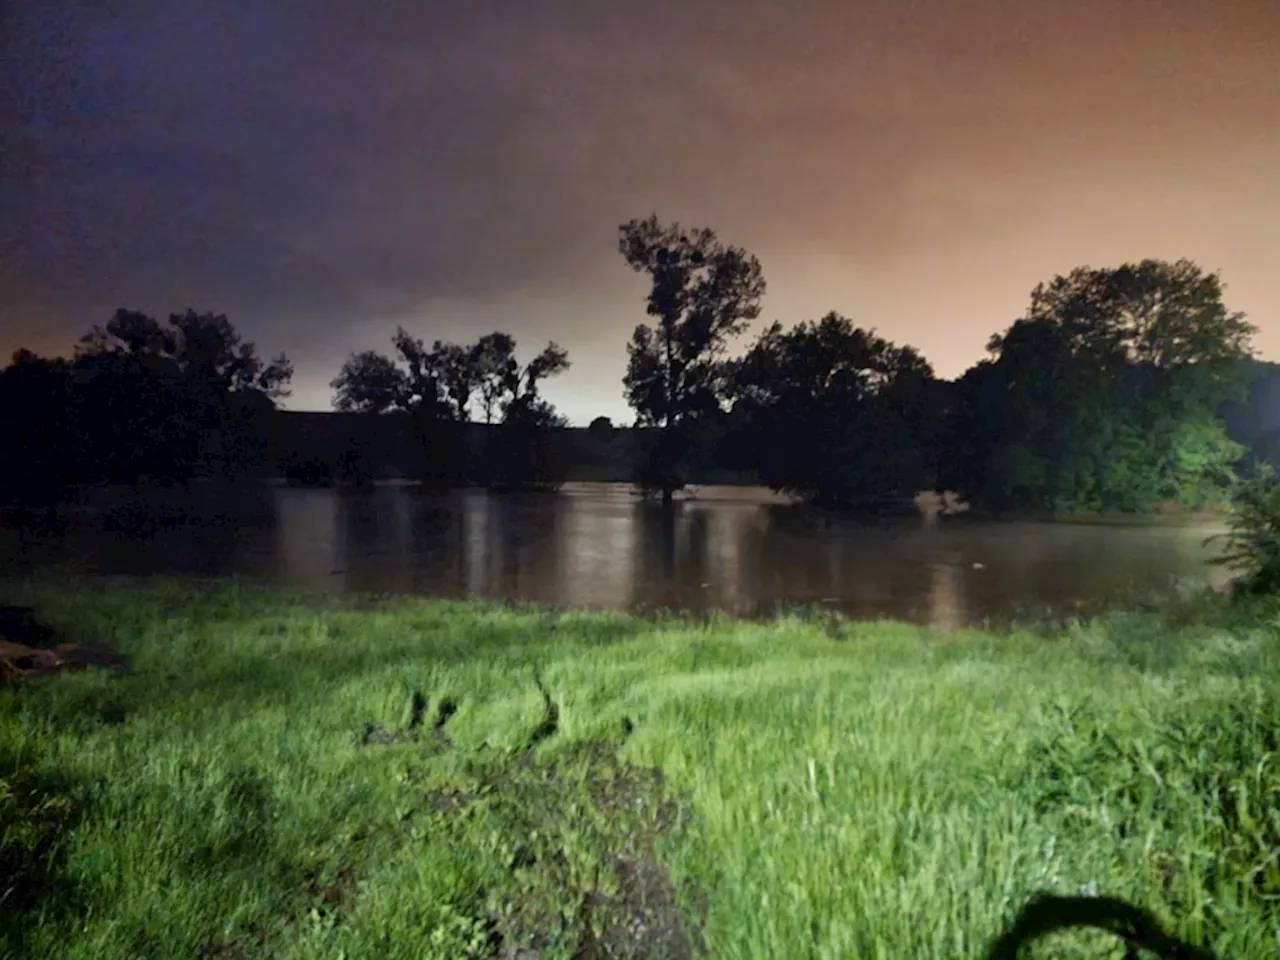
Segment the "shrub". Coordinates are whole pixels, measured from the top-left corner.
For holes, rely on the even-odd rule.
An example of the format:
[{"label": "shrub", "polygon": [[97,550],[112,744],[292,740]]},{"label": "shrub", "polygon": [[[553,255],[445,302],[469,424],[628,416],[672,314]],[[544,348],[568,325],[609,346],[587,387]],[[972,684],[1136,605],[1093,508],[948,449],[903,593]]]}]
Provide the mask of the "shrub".
[{"label": "shrub", "polygon": [[1223,536],[1225,549],[1215,562],[1235,567],[1240,573],[1232,588],[1239,595],[1254,595],[1280,592],[1280,481],[1271,465],[1262,465],[1251,477],[1239,484],[1232,498],[1232,509],[1228,519],[1229,533]]}]

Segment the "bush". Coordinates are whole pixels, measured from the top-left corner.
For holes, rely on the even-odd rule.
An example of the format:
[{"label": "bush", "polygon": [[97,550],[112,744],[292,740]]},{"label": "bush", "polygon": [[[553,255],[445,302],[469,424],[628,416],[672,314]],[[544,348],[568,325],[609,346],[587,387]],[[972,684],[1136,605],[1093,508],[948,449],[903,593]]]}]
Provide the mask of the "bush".
[{"label": "bush", "polygon": [[1240,575],[1232,587],[1238,595],[1256,595],[1280,592],[1280,482],[1271,466],[1264,464],[1248,479],[1240,483],[1232,497],[1232,508],[1228,521],[1230,532],[1223,537],[1226,547],[1216,562],[1237,568]]}]

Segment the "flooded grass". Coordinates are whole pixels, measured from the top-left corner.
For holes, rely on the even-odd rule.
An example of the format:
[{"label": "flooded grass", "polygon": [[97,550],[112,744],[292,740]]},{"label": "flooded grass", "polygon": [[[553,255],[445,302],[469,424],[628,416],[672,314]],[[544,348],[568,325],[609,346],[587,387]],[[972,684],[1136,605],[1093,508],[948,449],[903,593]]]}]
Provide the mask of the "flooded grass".
[{"label": "flooded grass", "polygon": [[[23,590],[3,599],[32,606],[65,640],[100,642],[129,658],[130,674],[87,671],[19,680],[0,690],[0,954],[37,958],[683,958],[979,957],[1035,891],[1101,893],[1150,909],[1172,931],[1225,957],[1274,957],[1280,948],[1280,649],[1264,611],[1225,626],[1149,612],[1065,625],[1051,637],[792,618],[762,625],[717,618],[700,624],[426,601],[309,599],[232,585]],[[1036,947],[1036,957],[1120,956],[1103,935],[1062,934]]]}]

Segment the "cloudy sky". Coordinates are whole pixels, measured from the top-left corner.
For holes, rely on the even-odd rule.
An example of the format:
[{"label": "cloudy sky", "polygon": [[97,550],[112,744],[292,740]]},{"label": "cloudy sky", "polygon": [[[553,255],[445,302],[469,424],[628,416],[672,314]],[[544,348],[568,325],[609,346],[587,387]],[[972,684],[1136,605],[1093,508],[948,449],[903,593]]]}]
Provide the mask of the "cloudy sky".
[{"label": "cloudy sky", "polygon": [[1019,315],[1034,284],[1079,265],[1185,255],[1224,275],[1229,305],[1251,315],[1263,356],[1280,356],[1280,3],[1272,0],[310,0],[10,0],[0,17],[0,352],[68,353],[76,336],[123,304],[163,315],[188,306],[225,312],[263,352],[287,351],[297,366],[292,408],[327,409],[330,381],[350,351],[386,347],[397,324],[423,337],[465,340],[497,328],[514,333],[525,356],[553,337],[567,347],[575,366],[546,392],[577,423],[600,413],[627,420],[620,384],[629,332],[643,318],[643,282],[615,252],[618,224],[649,213],[711,228],[760,257],[769,286],[761,321],[810,319],[832,309],[924,351],[940,374],[953,377],[981,356],[987,336]]}]

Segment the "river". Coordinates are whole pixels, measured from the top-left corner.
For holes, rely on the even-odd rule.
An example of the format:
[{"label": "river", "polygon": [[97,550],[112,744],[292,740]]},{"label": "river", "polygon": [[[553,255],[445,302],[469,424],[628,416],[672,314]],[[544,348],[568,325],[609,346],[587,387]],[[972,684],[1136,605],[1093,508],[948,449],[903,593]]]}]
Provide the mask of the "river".
[{"label": "river", "polygon": [[1208,562],[1215,549],[1203,541],[1218,530],[1191,524],[1100,524],[979,521],[967,518],[869,520],[837,517],[790,504],[762,489],[707,486],[669,510],[639,500],[626,485],[570,484],[557,495],[494,495],[479,489],[430,494],[412,487],[379,487],[367,490],[314,490],[264,486],[234,490],[199,483],[186,491],[97,491],[66,512],[58,528],[38,533],[0,528],[0,576],[39,574],[121,578],[235,576],[309,590],[481,597],[600,609],[713,611],[763,617],[788,607],[823,606],[857,618],[891,617],[946,627],[1094,610],[1183,583],[1223,583],[1226,573]]}]

